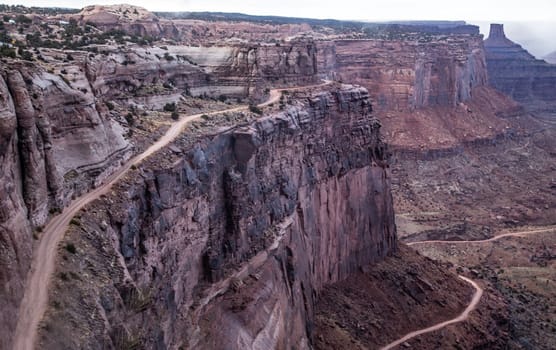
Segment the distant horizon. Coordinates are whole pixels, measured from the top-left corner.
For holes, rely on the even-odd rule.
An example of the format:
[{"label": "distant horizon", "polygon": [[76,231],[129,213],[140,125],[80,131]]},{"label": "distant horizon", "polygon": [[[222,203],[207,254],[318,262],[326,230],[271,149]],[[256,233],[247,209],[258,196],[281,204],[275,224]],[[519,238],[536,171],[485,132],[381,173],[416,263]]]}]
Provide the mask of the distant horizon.
[{"label": "distant horizon", "polygon": [[[334,15],[328,16],[331,7],[326,1],[304,0],[282,0],[277,8],[276,1],[268,1],[262,4],[252,0],[238,2],[231,0],[169,0],[163,3],[140,0],[134,2],[133,6],[143,7],[152,12],[212,12],[237,13],[252,16],[271,16],[291,18],[324,19],[343,21],[373,22],[377,23],[418,21],[435,22],[443,21],[450,22],[464,21],[469,24],[479,26],[481,34],[488,38],[490,23],[500,23],[504,24],[506,34],[509,39],[521,45],[538,59],[556,51],[556,43],[552,38],[556,28],[556,19],[550,18],[556,11],[556,5],[546,0],[530,0],[527,8],[523,9],[519,0],[506,1],[502,7],[477,0],[469,0],[468,3],[476,3],[481,10],[468,12],[474,6],[467,6],[456,11],[445,3],[439,4],[431,0],[422,0],[416,10],[414,2],[407,0],[376,0],[385,6],[373,5],[375,12],[359,11],[350,17],[345,9],[354,0],[344,0],[345,6],[332,8]],[[29,7],[61,8],[78,10],[91,5],[112,5],[125,4],[127,1],[101,0],[94,1],[86,0],[18,0],[1,2],[8,5],[21,5]],[[465,19],[466,14],[472,16],[478,19]],[[488,20],[486,13],[496,13]],[[357,8],[368,6],[368,4],[358,4]],[[434,11],[426,11],[427,7],[434,8]],[[362,18],[367,13],[370,18]],[[415,11],[407,12],[412,7]],[[289,2],[293,6],[286,6]]]}]

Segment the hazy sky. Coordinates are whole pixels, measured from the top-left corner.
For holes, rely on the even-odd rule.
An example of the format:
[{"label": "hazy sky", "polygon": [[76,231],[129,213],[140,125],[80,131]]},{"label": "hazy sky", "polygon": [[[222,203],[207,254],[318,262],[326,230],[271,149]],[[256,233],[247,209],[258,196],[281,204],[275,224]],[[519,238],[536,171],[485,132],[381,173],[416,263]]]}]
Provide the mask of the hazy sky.
[{"label": "hazy sky", "polygon": [[[390,20],[465,20],[472,23],[481,23],[483,34],[488,28],[484,23],[491,22],[506,23],[507,33],[514,32],[512,39],[519,39],[531,42],[541,42],[528,49],[537,55],[543,55],[556,49],[556,39],[553,39],[556,32],[556,0],[466,0],[462,1],[422,0],[337,0],[333,1],[319,0],[165,0],[161,1],[137,0],[129,3],[147,8],[152,11],[207,11],[238,12],[252,14],[305,17],[385,21]],[[50,7],[55,6],[77,8],[92,4],[115,4],[125,2],[125,0],[15,0],[1,1],[2,3]],[[533,22],[542,22],[542,26],[533,26]],[[522,22],[519,26],[507,22]],[[515,38],[516,34],[522,38]]]}]

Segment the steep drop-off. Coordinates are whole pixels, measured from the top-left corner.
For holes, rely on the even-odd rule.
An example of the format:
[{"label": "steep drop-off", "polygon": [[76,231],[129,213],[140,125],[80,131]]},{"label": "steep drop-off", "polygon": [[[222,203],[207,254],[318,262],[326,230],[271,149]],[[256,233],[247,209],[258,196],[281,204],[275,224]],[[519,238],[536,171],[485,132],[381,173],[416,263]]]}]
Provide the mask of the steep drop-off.
[{"label": "steep drop-off", "polygon": [[132,174],[109,195],[86,208],[73,223],[66,236],[50,296],[50,304],[41,334],[41,348],[95,348],[139,342],[149,348],[308,348],[312,342],[313,307],[317,293],[325,285],[345,278],[362,266],[381,259],[397,248],[385,148],[379,135],[380,124],[372,115],[367,91],[350,85],[309,93],[297,93],[283,112],[276,110],[258,119],[248,121],[242,126],[206,129],[199,138],[187,132],[172,148],[149,160]]},{"label": "steep drop-off", "polygon": [[[155,120],[147,111],[162,109],[166,104],[180,102],[189,95],[202,96],[210,103],[219,105],[209,97],[262,98],[269,84],[288,86],[315,82],[315,49],[311,43],[293,43],[281,46],[245,46],[202,48],[197,47],[141,48],[118,49],[106,47],[103,53],[41,49],[41,60],[34,63],[11,60],[0,71],[0,158],[2,162],[0,173],[0,281],[4,287],[0,292],[0,305],[3,311],[0,321],[0,344],[9,344],[17,310],[32,254],[32,246],[49,216],[63,209],[69,201],[96,186],[135,152],[142,148],[132,136],[131,123],[139,119],[138,110],[144,111],[142,118],[163,128],[167,122]],[[156,138],[158,134],[140,126],[147,143]]]}]

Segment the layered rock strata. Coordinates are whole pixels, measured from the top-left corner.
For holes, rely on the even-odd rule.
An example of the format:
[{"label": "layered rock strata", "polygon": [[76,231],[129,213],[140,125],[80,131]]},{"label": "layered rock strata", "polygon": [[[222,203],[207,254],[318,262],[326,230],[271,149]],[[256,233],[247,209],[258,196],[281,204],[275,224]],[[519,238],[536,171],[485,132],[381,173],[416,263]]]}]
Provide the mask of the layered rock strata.
[{"label": "layered rock strata", "polygon": [[477,28],[473,31],[468,31],[446,34],[402,30],[392,38],[356,40],[337,40],[317,43],[319,51],[317,62],[321,76],[344,81],[356,82],[366,87],[375,103],[376,108],[382,115],[386,138],[388,142],[401,148],[420,149],[444,149],[454,147],[463,142],[494,137],[504,132],[509,124],[500,117],[511,116],[521,111],[515,102],[488,86],[486,62],[482,39]]},{"label": "layered rock strata", "polygon": [[513,42],[505,36],[502,24],[491,24],[489,38],[484,42],[490,83],[495,87],[520,102],[537,109],[546,105],[554,106],[556,99],[556,66],[536,58],[519,45]]},{"label": "layered rock strata", "polygon": [[128,145],[121,135],[121,131],[114,122],[98,113],[93,96],[71,87],[60,77],[32,65],[14,64],[0,72],[0,136],[1,177],[0,202],[0,265],[2,270],[0,281],[4,287],[1,292],[0,300],[5,318],[1,320],[3,329],[8,330],[14,326],[13,317],[22,294],[23,283],[30,261],[33,238],[39,234],[50,213],[60,210],[74,196],[82,193],[106,176],[115,162],[125,156]]},{"label": "layered rock strata", "polygon": [[110,195],[97,201],[83,212],[67,234],[64,244],[76,247],[75,255],[63,249],[42,334],[41,348],[102,348],[138,340],[148,348],[310,348],[312,341],[313,307],[316,296],[324,285],[343,279],[363,265],[379,260],[397,247],[385,147],[380,138],[380,123],[372,116],[367,90],[358,87],[344,86],[313,93],[300,93],[284,111],[277,111],[239,127],[214,129],[193,140],[187,134],[174,145],[180,152],[163,151],[164,166],[154,157],[134,173]]},{"label": "layered rock strata", "polygon": [[405,32],[392,39],[342,40],[319,43],[320,56],[318,61],[320,74],[336,76],[339,80],[356,82],[368,88],[376,103],[377,110],[408,110],[429,106],[453,106],[470,98],[473,88],[486,85],[487,81],[486,66],[481,37],[477,34],[456,34],[446,35]]}]

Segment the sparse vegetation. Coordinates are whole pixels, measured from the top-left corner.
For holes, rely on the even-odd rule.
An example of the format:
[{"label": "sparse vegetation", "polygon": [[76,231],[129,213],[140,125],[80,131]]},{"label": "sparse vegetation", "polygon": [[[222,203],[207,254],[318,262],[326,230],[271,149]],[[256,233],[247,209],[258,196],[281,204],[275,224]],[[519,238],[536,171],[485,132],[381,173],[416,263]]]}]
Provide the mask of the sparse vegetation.
[{"label": "sparse vegetation", "polygon": [[177,110],[177,107],[175,102],[171,102],[173,103],[167,103],[163,108],[164,111],[169,112],[173,112]]},{"label": "sparse vegetation", "polygon": [[255,105],[249,105],[249,109],[251,112],[256,114],[261,115],[263,114],[263,112],[260,108]]},{"label": "sparse vegetation", "polygon": [[74,244],[72,243],[67,243],[65,246],[66,251],[72,254],[76,254],[77,250]]}]

